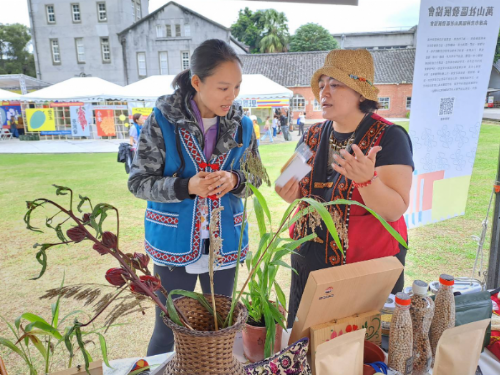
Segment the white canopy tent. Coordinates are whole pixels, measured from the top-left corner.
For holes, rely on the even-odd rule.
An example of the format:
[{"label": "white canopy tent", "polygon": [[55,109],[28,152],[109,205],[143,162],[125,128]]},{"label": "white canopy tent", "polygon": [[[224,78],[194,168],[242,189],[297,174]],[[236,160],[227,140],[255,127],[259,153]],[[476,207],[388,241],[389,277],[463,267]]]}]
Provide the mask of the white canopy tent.
[{"label": "white canopy tent", "polygon": [[[358,0],[271,0],[272,2],[289,3],[307,3],[324,4],[329,5],[327,4],[348,5],[357,6],[358,4]],[[246,0],[249,1],[263,1],[261,0]]]},{"label": "white canopy tent", "polygon": [[0,89],[0,101],[20,100],[21,100],[22,96],[16,93]]},{"label": "white canopy tent", "polygon": [[[288,99],[293,96],[293,92],[285,87],[260,74],[254,75],[245,75],[244,73],[240,93],[237,99],[243,100],[248,99],[271,99],[284,98]],[[172,82],[175,76],[171,75],[160,75],[156,76],[151,76],[135,83],[129,85],[124,88],[121,96],[131,101],[136,100],[155,101],[159,96],[173,94]]]},{"label": "white canopy tent", "polygon": [[22,100],[29,101],[80,101],[87,102],[109,100],[119,100],[122,96],[124,88],[120,86],[97,77],[75,77],[34,92],[22,96]]}]

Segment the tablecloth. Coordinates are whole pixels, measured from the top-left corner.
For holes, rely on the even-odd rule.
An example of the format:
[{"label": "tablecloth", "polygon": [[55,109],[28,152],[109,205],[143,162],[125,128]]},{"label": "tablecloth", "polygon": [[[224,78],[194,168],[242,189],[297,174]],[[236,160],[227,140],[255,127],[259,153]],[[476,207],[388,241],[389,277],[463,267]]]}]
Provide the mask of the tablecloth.
[{"label": "tablecloth", "polygon": [[[480,357],[479,364],[483,375],[500,375],[500,361],[488,350],[486,348]],[[112,369],[104,365],[104,375],[126,375],[129,373],[135,362],[142,358],[138,357],[137,358],[133,358],[114,360],[110,362]],[[143,357],[152,367],[151,375],[161,375],[163,370],[164,364],[168,362],[174,354],[172,352],[151,357]],[[243,364],[247,362],[243,352],[243,342],[241,332],[235,337],[234,354]],[[288,341],[291,331],[282,333],[282,348],[288,347]]]}]

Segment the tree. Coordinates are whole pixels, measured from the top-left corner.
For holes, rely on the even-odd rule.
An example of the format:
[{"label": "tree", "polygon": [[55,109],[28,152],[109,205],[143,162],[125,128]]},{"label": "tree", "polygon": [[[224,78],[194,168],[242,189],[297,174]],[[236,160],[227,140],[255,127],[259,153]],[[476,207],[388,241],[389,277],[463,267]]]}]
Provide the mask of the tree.
[{"label": "tree", "polygon": [[232,35],[241,42],[248,45],[251,53],[268,52],[282,52],[287,50],[289,35],[287,23],[288,21],[284,13],[280,13],[272,9],[264,10],[253,12],[248,8],[239,11],[238,19],[231,27]]},{"label": "tree", "polygon": [[251,53],[255,53],[263,31],[263,11],[258,11],[254,13],[248,8],[239,11],[238,19],[231,27],[231,32],[234,37],[249,47]]},{"label": "tree", "polygon": [[4,25],[0,25],[0,74],[23,74],[36,77],[34,58],[33,54],[29,52],[27,46],[31,39],[30,31],[29,28],[24,25],[16,23],[18,24]]},{"label": "tree", "polygon": [[333,37],[325,28],[320,25],[313,23],[309,23],[298,28],[295,34],[291,39],[290,44],[290,50],[293,52],[318,51],[327,51],[339,48],[337,41]]},{"label": "tree", "polygon": [[286,52],[288,47],[289,35],[287,22],[288,22],[287,18],[283,12],[278,12],[273,9],[269,9],[264,12],[264,33],[259,43],[259,48],[261,53],[265,53]]}]

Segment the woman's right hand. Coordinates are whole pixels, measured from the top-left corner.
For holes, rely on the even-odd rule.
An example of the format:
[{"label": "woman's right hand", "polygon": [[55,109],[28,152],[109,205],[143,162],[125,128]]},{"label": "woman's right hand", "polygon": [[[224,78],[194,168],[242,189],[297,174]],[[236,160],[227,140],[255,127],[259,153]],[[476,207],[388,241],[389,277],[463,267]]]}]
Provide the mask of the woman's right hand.
[{"label": "woman's right hand", "polygon": [[190,195],[196,195],[202,198],[206,198],[208,196],[212,194],[209,188],[211,184],[216,182],[220,177],[211,173],[200,171],[194,176],[190,178],[188,185],[188,191]]},{"label": "woman's right hand", "polygon": [[299,186],[297,179],[293,178],[292,179],[288,181],[285,185],[281,187],[275,186],[275,190],[281,198],[289,204],[300,197],[300,193]]}]

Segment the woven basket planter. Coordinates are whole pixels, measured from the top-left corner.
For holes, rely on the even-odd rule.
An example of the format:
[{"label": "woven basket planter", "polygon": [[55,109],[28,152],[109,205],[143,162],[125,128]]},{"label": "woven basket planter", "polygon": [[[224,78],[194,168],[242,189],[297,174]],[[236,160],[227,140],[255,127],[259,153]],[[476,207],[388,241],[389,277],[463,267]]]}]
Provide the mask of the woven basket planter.
[{"label": "woven basket planter", "polygon": [[[185,316],[193,330],[177,325],[165,315],[164,322],[174,332],[175,346],[175,352],[174,356],[165,369],[164,375],[245,375],[245,370],[238,360],[233,355],[233,348],[236,333],[242,331],[247,321],[248,313],[242,302],[237,304],[234,313],[235,325],[214,332],[214,319],[199,302],[187,297],[175,298],[175,305]],[[225,319],[230,310],[231,298],[220,295],[215,295],[217,312]],[[205,295],[207,301],[211,301],[211,295]]]}]

